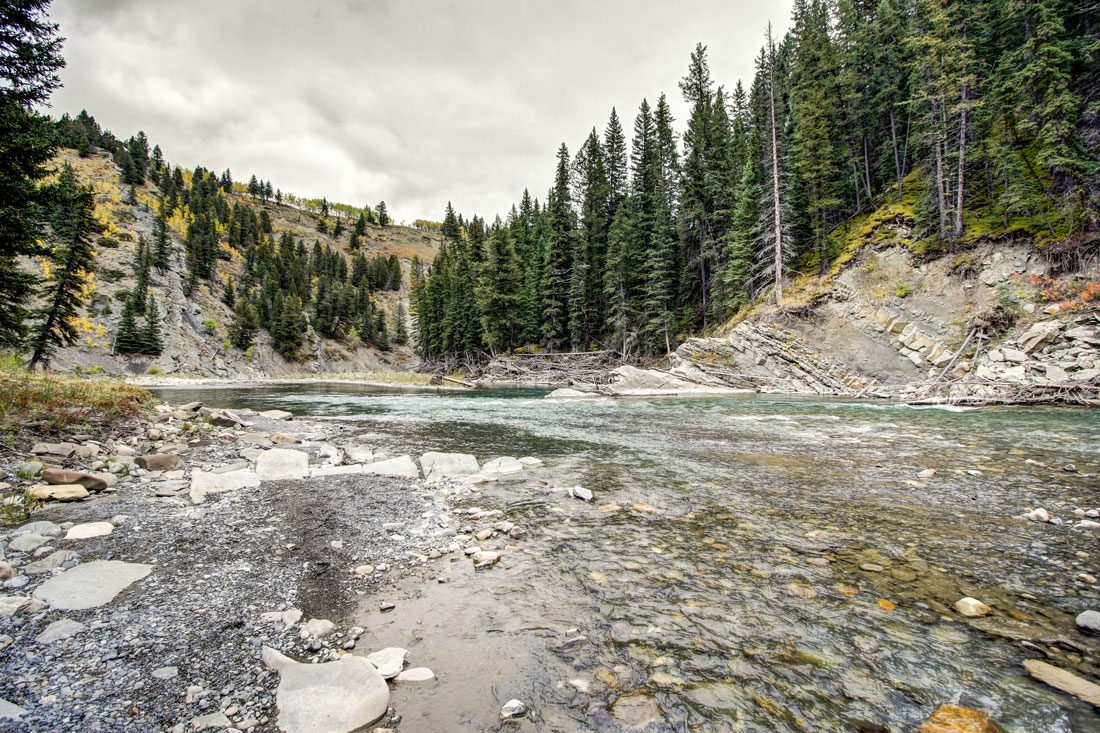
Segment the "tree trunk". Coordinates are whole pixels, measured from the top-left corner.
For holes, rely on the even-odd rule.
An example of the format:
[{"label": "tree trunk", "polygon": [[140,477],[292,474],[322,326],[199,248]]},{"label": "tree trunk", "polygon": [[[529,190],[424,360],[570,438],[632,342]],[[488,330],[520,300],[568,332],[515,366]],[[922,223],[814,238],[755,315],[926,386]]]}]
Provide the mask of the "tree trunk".
[{"label": "tree trunk", "polygon": [[778,148],[776,124],[774,90],[774,70],[769,67],[770,77],[769,90],[772,162],[775,248],[774,255],[775,281],[775,298],[777,304],[782,300],[782,227],[778,159]]},{"label": "tree trunk", "polygon": [[903,195],[901,163],[899,155],[895,115],[894,109],[891,107],[889,113],[891,140],[893,154],[895,165],[896,180],[897,186],[899,203]]},{"label": "tree trunk", "polygon": [[964,230],[963,212],[965,167],[965,153],[967,133],[967,102],[968,90],[965,83],[962,89],[962,103],[959,138],[958,169],[958,178],[956,196],[955,227],[954,236],[960,239]]}]

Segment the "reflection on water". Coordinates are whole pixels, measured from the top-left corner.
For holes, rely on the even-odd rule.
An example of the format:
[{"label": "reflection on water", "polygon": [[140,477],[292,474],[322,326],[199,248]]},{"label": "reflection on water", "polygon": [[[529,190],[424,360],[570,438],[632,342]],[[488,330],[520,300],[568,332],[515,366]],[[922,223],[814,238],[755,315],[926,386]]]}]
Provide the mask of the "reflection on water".
[{"label": "reflection on water", "polygon": [[[616,700],[643,695],[659,704],[661,715],[650,729],[704,731],[911,729],[938,704],[952,701],[987,711],[1008,731],[1080,731],[1100,728],[1090,706],[1027,679],[1020,661],[1056,652],[1054,663],[1094,674],[1100,659],[1096,643],[1074,631],[1071,616],[1099,604],[1096,588],[1073,580],[1081,572],[1097,573],[1097,535],[1011,519],[1039,504],[1065,517],[1075,506],[1100,506],[1100,413],[1048,407],[960,411],[769,396],[556,402],[537,390],[428,393],[318,385],[235,390],[164,390],[166,399],[232,407],[277,408],[357,422],[373,444],[414,454],[427,449],[473,452],[481,461],[499,455],[538,455],[548,463],[538,476],[552,487],[581,483],[597,492],[595,504],[583,504],[523,480],[486,485],[479,504],[511,509],[508,518],[532,530],[508,575],[510,612],[525,623],[568,616],[593,643],[555,652],[555,664],[585,682],[546,690],[544,720],[571,720],[579,730],[619,730],[626,716],[615,717]],[[973,629],[949,609],[960,595],[976,595],[998,609],[993,628]],[[936,469],[936,477],[917,479],[923,469]],[[1072,462],[1078,473],[1059,470]]]}]

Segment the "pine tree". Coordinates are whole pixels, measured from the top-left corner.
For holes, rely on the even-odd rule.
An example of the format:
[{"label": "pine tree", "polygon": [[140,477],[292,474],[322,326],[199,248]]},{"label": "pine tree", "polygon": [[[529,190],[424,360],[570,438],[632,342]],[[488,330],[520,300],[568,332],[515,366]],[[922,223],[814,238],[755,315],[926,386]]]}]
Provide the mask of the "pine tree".
[{"label": "pine tree", "polygon": [[377,208],[377,215],[379,226],[386,227],[390,222],[390,221],[385,201],[380,201]]},{"label": "pine tree", "polygon": [[570,173],[570,161],[567,146],[562,142],[557,155],[558,161],[554,184],[547,203],[548,233],[547,251],[542,284],[542,335],[545,343],[553,351],[565,345],[569,332],[568,315],[568,304],[570,284],[571,260],[576,234],[569,183]]},{"label": "pine tree", "polygon": [[120,321],[115,336],[115,353],[122,354],[128,354],[139,353],[142,348],[142,341],[136,324],[134,303],[131,298],[127,298],[124,304]]},{"label": "pine tree", "polygon": [[140,344],[140,350],[143,355],[158,356],[163,352],[164,347],[161,334],[159,310],[154,299],[150,298],[147,306],[144,326],[141,330],[139,338]]},{"label": "pine tree", "polygon": [[484,259],[481,265],[476,292],[481,329],[486,345],[494,352],[514,347],[518,329],[518,309],[521,285],[521,271],[519,259],[514,247],[509,230],[502,225],[498,219],[490,235]]},{"label": "pine tree", "polygon": [[569,298],[569,318],[571,342],[574,348],[587,348],[600,334],[604,320],[605,303],[601,275],[606,267],[610,204],[610,187],[600,140],[594,128],[578,152],[574,165],[576,182],[575,198],[579,211],[579,226],[572,257],[572,267]]},{"label": "pine tree", "polygon": [[229,337],[232,344],[237,348],[243,351],[248,349],[252,344],[259,327],[256,311],[247,294],[243,293],[237,299],[229,329]]},{"label": "pine tree", "polygon": [[395,325],[393,343],[397,345],[405,345],[408,341],[408,330],[406,324],[406,310],[404,304],[399,301],[396,306],[394,315]]},{"label": "pine tree", "polygon": [[292,295],[284,301],[278,319],[271,334],[274,342],[274,348],[283,358],[289,361],[297,361],[302,344],[307,324],[302,308],[301,299],[296,295]]},{"label": "pine tree", "polygon": [[154,241],[152,257],[152,263],[160,273],[166,272],[170,266],[171,254],[171,247],[168,236],[167,223],[164,213],[164,203],[163,198],[153,225]]},{"label": "pine tree", "polygon": [[57,25],[49,22],[46,13],[50,0],[25,0],[6,4],[0,19],[0,128],[3,153],[0,157],[0,308],[0,347],[15,347],[20,345],[26,332],[28,301],[35,289],[37,278],[17,265],[17,258],[46,253],[40,242],[44,235],[43,197],[47,194],[36,185],[47,175],[46,165],[53,156],[55,149],[53,126],[49,120],[35,112],[36,106],[46,101],[53,90],[60,86],[58,71],[65,64],[60,55],[61,40],[58,36]]},{"label": "pine tree", "polygon": [[88,276],[93,270],[95,255],[91,237],[102,229],[93,214],[95,200],[90,188],[79,186],[72,167],[67,164],[62,168],[58,182],[49,187],[50,211],[50,224],[56,243],[51,254],[51,275],[42,292],[43,305],[37,312],[38,319],[30,338],[32,353],[29,365],[32,370],[40,363],[47,366],[54,348],[73,343],[80,334],[72,321],[78,316],[84,300],[83,290]]},{"label": "pine tree", "polygon": [[235,307],[236,297],[233,280],[234,279],[228,278],[223,289],[222,300],[225,305],[231,309]]},{"label": "pine tree", "polygon": [[615,108],[612,108],[609,120],[604,133],[603,150],[609,190],[609,217],[613,217],[615,212],[627,194],[628,182],[628,170],[626,140],[624,132]]}]

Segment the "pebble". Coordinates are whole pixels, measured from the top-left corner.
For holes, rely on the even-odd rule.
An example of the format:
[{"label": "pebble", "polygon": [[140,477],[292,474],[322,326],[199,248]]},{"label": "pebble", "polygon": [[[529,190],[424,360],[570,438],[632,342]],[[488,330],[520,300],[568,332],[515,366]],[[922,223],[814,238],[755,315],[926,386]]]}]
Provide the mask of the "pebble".
[{"label": "pebble", "polygon": [[873,563],[864,563],[860,565],[861,569],[867,572],[881,572],[885,570],[883,566]]},{"label": "pebble", "polygon": [[1082,631],[1096,634],[1100,634],[1100,611],[1090,609],[1082,612],[1075,618],[1077,627]]},{"label": "pebble", "polygon": [[178,668],[174,666],[164,666],[156,669],[151,673],[153,677],[162,680],[171,680],[178,676]]},{"label": "pebble", "polygon": [[971,597],[964,597],[955,602],[954,607],[957,612],[961,615],[968,618],[974,618],[983,617],[993,612],[990,607],[979,600]]}]

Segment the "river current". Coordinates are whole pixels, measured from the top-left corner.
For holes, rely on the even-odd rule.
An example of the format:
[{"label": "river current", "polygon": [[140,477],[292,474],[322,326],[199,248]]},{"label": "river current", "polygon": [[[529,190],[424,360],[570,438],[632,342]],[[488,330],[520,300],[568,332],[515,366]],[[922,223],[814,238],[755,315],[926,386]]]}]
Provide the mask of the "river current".
[{"label": "river current", "polygon": [[[496,730],[500,696],[521,696],[533,709],[519,730],[576,731],[911,731],[942,702],[974,707],[992,716],[1007,731],[1100,731],[1094,708],[1029,678],[1021,662],[1032,657],[1095,675],[1100,646],[1074,629],[1073,616],[1100,605],[1100,590],[1077,577],[1100,572],[1100,533],[1071,529],[1074,509],[1100,507],[1100,411],[1066,408],[917,409],[895,404],[764,396],[557,401],[544,399],[546,391],[518,389],[424,392],[313,384],[224,389],[165,389],[160,395],[175,403],[198,399],[211,406],[288,409],[298,415],[353,421],[369,443],[399,454],[432,450],[474,453],[481,462],[497,456],[537,456],[547,465],[516,480],[481,485],[476,506],[500,510],[529,533],[499,566],[477,575],[455,562],[453,582],[408,589],[407,614],[382,616],[364,606],[360,616],[381,642],[407,644],[415,634],[419,658],[441,677],[437,688],[396,694],[404,730]],[[994,616],[970,623],[951,608],[965,594],[994,606]],[[1039,505],[1070,522],[1064,526],[1021,521],[1017,516]],[[580,502],[557,489],[577,484],[594,491],[593,503]]]}]

